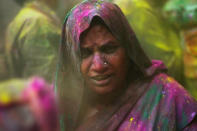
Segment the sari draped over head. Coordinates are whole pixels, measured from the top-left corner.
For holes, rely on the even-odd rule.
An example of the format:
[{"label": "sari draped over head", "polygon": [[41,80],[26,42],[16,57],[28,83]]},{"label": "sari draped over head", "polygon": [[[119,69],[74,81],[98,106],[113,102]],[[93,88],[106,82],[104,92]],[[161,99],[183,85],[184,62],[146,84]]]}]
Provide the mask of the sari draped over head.
[{"label": "sari draped over head", "polygon": [[[106,2],[102,0],[86,0],[75,7],[69,12],[65,19],[62,32],[62,42],[60,48],[60,56],[56,80],[56,88],[58,92],[62,109],[63,126],[61,127],[66,130],[94,131],[98,131],[102,130],[107,131],[118,130],[122,131],[131,130],[152,130],[167,129],[171,130],[185,128],[195,118],[197,111],[197,105],[193,98],[173,79],[165,74],[166,70],[167,70],[165,66],[161,61],[155,60],[151,61],[145,54],[140,45],[134,33],[124,15],[118,6],[109,2]],[[90,27],[92,21],[98,18],[103,21],[110,31],[125,49],[130,61],[132,64],[132,69],[130,69],[129,76],[132,77],[131,82],[122,95],[118,96],[117,100],[111,105],[102,110],[86,121],[76,126],[77,121],[82,103],[83,98],[85,97],[84,86],[84,81],[81,75],[80,70],[81,57],[80,56],[80,35]]]}]

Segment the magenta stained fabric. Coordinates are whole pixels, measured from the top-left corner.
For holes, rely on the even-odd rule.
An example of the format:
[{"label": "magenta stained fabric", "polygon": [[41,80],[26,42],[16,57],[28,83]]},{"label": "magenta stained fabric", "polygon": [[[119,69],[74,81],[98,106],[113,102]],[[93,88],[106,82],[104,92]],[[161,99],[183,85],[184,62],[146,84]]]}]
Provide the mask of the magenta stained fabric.
[{"label": "magenta stained fabric", "polygon": [[[75,7],[69,12],[65,20],[62,34],[61,55],[61,60],[60,71],[65,71],[65,76],[63,78],[66,84],[61,84],[60,88],[65,90],[61,91],[61,95],[67,97],[63,105],[66,107],[64,118],[65,120],[65,129],[69,130],[88,131],[141,131],[164,130],[195,130],[197,126],[197,103],[185,90],[180,84],[166,74],[166,68],[161,61],[153,60],[149,60],[142,49],[135,35],[122,12],[117,5],[101,0],[86,0]],[[77,116],[77,112],[79,112],[81,103],[74,102],[74,97],[72,101],[72,96],[70,90],[74,92],[72,88],[83,90],[83,84],[73,84],[68,80],[78,79],[78,75],[75,77],[71,76],[78,71],[80,75],[80,36],[90,25],[92,20],[96,17],[102,19],[112,33],[125,48],[130,60],[134,66],[130,76],[137,79],[132,79],[128,87],[121,96],[118,97],[115,103],[113,103],[93,116],[83,123],[76,126],[75,124]],[[76,92],[78,99],[81,99],[80,93]],[[74,73],[70,73],[68,70],[73,70]],[[83,91],[81,91],[82,95]]]},{"label": "magenta stained fabric", "polygon": [[[196,117],[197,113],[197,103],[180,84],[175,81],[175,80],[164,73],[159,73],[150,79],[148,78],[143,80],[137,81],[130,85],[130,86],[127,90],[123,96],[122,95],[114,106],[106,110],[95,115],[95,117],[90,119],[86,122],[81,125],[78,129],[78,131],[85,131],[83,130],[89,131],[93,130],[100,131],[151,131],[160,130],[169,131],[182,130],[195,131],[197,128],[197,121]],[[154,73],[156,68],[159,69],[163,69],[163,65],[161,61],[154,61],[152,66],[146,70],[150,73]],[[106,118],[103,114],[111,113],[111,117]],[[119,103],[118,108],[114,109]],[[101,122],[100,126],[96,125]],[[135,95],[139,93],[141,95]],[[133,105],[133,103],[136,99],[136,101]],[[100,115],[103,116],[105,117],[100,117]]]}]

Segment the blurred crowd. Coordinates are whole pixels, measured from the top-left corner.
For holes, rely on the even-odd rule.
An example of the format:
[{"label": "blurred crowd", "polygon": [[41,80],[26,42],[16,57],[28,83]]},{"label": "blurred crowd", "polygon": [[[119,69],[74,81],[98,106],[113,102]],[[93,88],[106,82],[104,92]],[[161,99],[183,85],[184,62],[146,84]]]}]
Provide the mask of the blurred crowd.
[{"label": "blurred crowd", "polygon": [[[43,130],[58,130],[59,128],[57,123],[58,119],[58,113],[56,98],[53,92],[55,88],[55,79],[58,60],[58,50],[60,41],[61,29],[65,14],[76,4],[83,0],[16,0],[10,1],[4,0],[0,2],[0,14],[1,18],[0,25],[0,110],[0,129],[9,130],[15,129],[34,130],[39,128]],[[172,76],[179,82],[197,99],[197,2],[193,0],[109,0],[119,5],[127,17],[146,53],[152,59],[159,59],[163,61],[168,68],[168,73]],[[25,119],[25,123],[20,123],[16,120],[22,120]],[[8,124],[6,123],[5,118],[12,121]],[[46,112],[52,114],[54,115],[47,115]],[[38,77],[30,78],[34,76],[40,76]],[[38,109],[38,106],[43,107]],[[26,119],[28,115],[28,121]]]}]

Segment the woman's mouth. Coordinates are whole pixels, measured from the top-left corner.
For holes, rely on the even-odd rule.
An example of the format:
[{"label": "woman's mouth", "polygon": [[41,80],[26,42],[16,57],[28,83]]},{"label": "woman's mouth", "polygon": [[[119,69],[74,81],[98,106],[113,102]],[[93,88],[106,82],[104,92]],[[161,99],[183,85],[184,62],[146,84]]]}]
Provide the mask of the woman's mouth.
[{"label": "woman's mouth", "polygon": [[104,86],[108,84],[109,84],[110,81],[112,76],[111,74],[109,75],[99,75],[91,77],[90,78],[93,84],[97,85],[98,86]]}]

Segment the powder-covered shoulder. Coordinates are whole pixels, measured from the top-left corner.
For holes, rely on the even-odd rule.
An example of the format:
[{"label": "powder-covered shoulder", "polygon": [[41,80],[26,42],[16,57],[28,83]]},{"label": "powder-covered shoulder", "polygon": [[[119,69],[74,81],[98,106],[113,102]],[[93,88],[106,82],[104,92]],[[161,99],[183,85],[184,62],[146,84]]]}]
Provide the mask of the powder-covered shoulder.
[{"label": "powder-covered shoulder", "polygon": [[188,93],[186,89],[173,78],[164,73],[161,73],[157,75],[154,79],[154,80],[157,84],[161,84],[163,89],[163,91],[165,91],[169,93],[175,97],[177,98],[177,97],[193,99],[193,97]]},{"label": "powder-covered shoulder", "polygon": [[181,95],[176,93],[182,93],[180,94],[188,96],[189,95],[188,93],[181,84],[180,84],[173,78],[164,73],[159,73],[161,74],[156,75],[154,79],[154,81],[157,85],[158,84],[162,85],[163,89],[163,90],[167,91],[173,95]]},{"label": "powder-covered shoulder", "polygon": [[176,80],[169,76],[163,73],[159,74],[154,78],[154,80],[156,83],[161,85],[162,89],[162,94],[167,96],[167,99],[173,102],[175,106],[176,118],[177,128],[182,129],[188,125],[196,116],[197,118],[197,103],[195,99],[189,94],[183,86],[179,84]]}]

